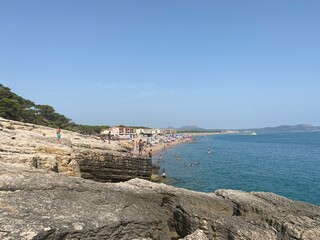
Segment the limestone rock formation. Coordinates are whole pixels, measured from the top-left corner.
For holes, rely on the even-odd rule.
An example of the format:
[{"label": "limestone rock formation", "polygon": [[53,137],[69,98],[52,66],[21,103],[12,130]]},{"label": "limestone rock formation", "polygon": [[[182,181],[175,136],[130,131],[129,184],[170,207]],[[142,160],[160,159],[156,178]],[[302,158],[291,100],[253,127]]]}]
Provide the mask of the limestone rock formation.
[{"label": "limestone rock formation", "polygon": [[115,143],[109,144],[100,139],[63,130],[62,135],[62,143],[58,144],[55,135],[55,129],[7,120],[0,118],[0,239],[11,240],[21,239],[44,240],[67,239],[157,239],[161,240],[174,239],[207,239],[222,240],[226,239],[293,240],[320,239],[320,207],[297,201],[293,201],[272,193],[258,192],[250,193],[232,190],[218,190],[213,193],[203,193],[176,188],[163,184],[153,183],[144,179],[150,179],[152,168],[150,159],[131,156],[128,149]]},{"label": "limestone rock formation", "polygon": [[161,239],[199,239],[212,239],[216,240],[233,239],[284,239],[320,239],[320,207],[287,199],[275,194],[258,192],[249,193],[231,190],[219,190],[214,193],[201,193],[177,188],[140,179],[133,179],[127,182],[113,183],[101,183],[50,171],[30,168],[17,164],[0,163],[0,239],[10,240],[23,239],[43,240],[64,239]]},{"label": "limestone rock formation", "polygon": [[0,161],[11,163],[22,163],[27,166],[62,173],[71,176],[76,176],[102,182],[114,182],[125,181],[134,178],[151,179],[152,165],[150,158],[145,157],[131,156],[129,150],[115,142],[109,144],[101,139],[96,137],[82,135],[71,131],[62,130],[62,139],[61,144],[58,144],[56,136],[55,129],[31,124],[8,120],[0,118]]}]

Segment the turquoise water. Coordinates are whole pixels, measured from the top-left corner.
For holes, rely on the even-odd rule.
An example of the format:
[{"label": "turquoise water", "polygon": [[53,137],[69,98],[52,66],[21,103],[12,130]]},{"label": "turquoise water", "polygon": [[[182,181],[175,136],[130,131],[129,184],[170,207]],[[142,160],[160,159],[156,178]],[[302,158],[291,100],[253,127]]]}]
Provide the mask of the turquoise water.
[{"label": "turquoise water", "polygon": [[[285,133],[259,133],[255,136],[245,135],[214,135],[197,137],[197,143],[192,143],[182,144],[155,155],[153,162],[157,162],[161,153],[163,160],[160,164],[160,174],[164,167],[168,178],[172,179],[169,184],[177,187],[204,192],[212,192],[218,189],[233,189],[247,191],[258,191],[273,192],[288,198],[295,200],[305,201],[316,205],[320,205],[320,132],[287,132]],[[207,153],[209,147],[211,150],[211,154]],[[179,158],[175,157],[177,153]]]}]

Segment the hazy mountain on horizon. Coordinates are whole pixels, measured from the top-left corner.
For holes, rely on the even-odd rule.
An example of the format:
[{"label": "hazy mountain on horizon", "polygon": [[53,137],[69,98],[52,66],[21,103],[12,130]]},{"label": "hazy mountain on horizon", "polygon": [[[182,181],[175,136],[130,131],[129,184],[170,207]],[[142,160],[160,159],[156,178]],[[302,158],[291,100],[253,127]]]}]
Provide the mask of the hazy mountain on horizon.
[{"label": "hazy mountain on horizon", "polygon": [[282,125],[275,127],[267,127],[263,128],[253,129],[251,130],[258,131],[320,131],[320,126],[314,126],[307,124],[299,124],[295,125]]},{"label": "hazy mountain on horizon", "polygon": [[201,128],[196,126],[182,126],[184,127],[176,128],[174,128],[178,131],[208,131],[208,129]]},{"label": "hazy mountain on horizon", "polygon": [[[254,128],[246,129],[233,129],[231,130],[248,131],[260,131],[260,132],[277,131],[320,131],[320,126],[315,126],[307,124],[298,124],[296,125],[282,125],[275,127]],[[195,126],[185,126],[178,128],[173,128],[179,131],[217,131],[227,130],[225,129],[208,129],[202,128]]]}]

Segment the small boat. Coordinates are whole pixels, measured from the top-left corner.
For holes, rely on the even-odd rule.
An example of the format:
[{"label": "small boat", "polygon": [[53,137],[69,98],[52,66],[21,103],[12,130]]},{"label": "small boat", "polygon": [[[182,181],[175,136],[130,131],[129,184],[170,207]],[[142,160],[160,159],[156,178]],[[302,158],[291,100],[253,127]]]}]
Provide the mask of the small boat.
[{"label": "small boat", "polygon": [[252,131],[254,132],[250,132],[249,135],[253,135],[251,136],[257,135],[256,132]]}]

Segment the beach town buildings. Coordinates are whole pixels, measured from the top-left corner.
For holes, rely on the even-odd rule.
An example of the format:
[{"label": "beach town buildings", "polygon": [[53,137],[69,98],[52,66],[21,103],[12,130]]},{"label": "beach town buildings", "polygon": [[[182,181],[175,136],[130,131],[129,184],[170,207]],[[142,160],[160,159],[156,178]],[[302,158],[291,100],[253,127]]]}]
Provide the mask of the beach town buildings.
[{"label": "beach town buildings", "polygon": [[105,129],[100,133],[103,134],[108,134],[110,131],[112,135],[134,135],[135,133],[135,129],[131,127],[121,126],[114,126],[116,127],[107,128],[109,129]]},{"label": "beach town buildings", "polygon": [[110,128],[102,130],[101,134],[108,134],[110,131],[112,136],[122,136],[126,135],[132,137],[130,138],[135,137],[139,135],[146,135],[150,136],[160,134],[175,134],[178,132],[174,129],[162,129],[142,128],[138,128],[122,126],[115,126]]},{"label": "beach town buildings", "polygon": [[177,130],[175,129],[165,129],[163,133],[166,134],[177,134]]},{"label": "beach town buildings", "polygon": [[142,134],[148,135],[152,135],[152,129],[150,128],[136,128],[135,131],[137,135]]}]

